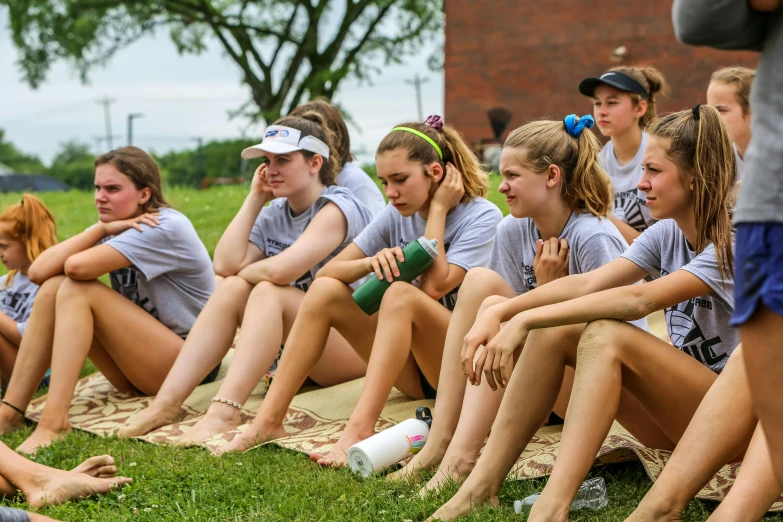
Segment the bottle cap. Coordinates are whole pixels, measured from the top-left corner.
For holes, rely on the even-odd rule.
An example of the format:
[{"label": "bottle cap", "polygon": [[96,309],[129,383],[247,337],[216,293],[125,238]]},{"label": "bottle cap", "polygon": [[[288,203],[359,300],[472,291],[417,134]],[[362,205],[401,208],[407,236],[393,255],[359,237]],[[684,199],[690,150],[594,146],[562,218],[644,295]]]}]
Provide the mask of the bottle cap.
[{"label": "bottle cap", "polygon": [[431,428],[433,418],[432,420],[431,410],[427,407],[419,407],[416,411],[416,418],[424,422]]},{"label": "bottle cap", "polygon": [[438,243],[437,239],[428,239],[422,235],[417,241],[425,252],[433,259],[437,257],[438,255],[437,247]]}]

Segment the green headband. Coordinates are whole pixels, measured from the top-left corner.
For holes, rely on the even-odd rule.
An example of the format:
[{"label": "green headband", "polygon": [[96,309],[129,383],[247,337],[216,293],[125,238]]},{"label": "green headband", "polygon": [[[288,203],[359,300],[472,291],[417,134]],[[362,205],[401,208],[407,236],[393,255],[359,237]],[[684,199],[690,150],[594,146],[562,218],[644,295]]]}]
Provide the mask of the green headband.
[{"label": "green headband", "polygon": [[441,149],[434,140],[425,134],[417,130],[407,127],[394,127],[391,132],[396,131],[403,131],[411,133],[416,135],[422,138],[431,144],[438,154],[441,160],[443,160],[443,155]]}]

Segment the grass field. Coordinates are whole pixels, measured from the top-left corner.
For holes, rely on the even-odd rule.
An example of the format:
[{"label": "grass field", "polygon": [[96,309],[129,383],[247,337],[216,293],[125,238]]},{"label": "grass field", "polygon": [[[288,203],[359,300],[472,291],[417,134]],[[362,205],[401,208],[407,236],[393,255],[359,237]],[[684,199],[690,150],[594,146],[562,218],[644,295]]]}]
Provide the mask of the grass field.
[{"label": "grass field", "polygon": [[[156,446],[141,442],[97,437],[81,432],[74,432],[66,439],[42,450],[35,461],[58,468],[69,469],[88,456],[109,453],[117,460],[121,474],[134,478],[134,484],[102,497],[44,509],[46,516],[65,521],[232,521],[384,521],[423,520],[456,491],[456,484],[452,484],[439,496],[420,500],[416,494],[418,487],[415,483],[388,484],[381,478],[360,479],[346,470],[322,470],[303,455],[272,447],[261,448],[242,455],[227,455],[216,459],[200,448],[187,449]],[[189,216],[211,254],[221,234],[244,199],[245,187],[222,187],[204,191],[173,189],[166,192],[171,204]],[[610,503],[604,511],[577,513],[572,520],[621,521],[632,511],[651,485],[639,463],[605,467],[594,472],[607,480]],[[72,192],[41,195],[57,218],[59,237],[64,239],[78,233],[94,222],[96,217],[90,194]],[[513,512],[512,502],[540,490],[545,482],[537,481],[506,482],[501,492],[501,510],[481,510],[464,520],[520,520]],[[715,505],[694,500],[684,515],[684,520],[694,521],[705,520]],[[29,428],[1,439],[11,447],[16,447],[33,429]],[[505,199],[496,192],[497,177],[490,197],[506,212]],[[0,205],[18,201],[19,195],[0,195]],[[25,504],[7,500],[2,504],[24,508]],[[767,520],[783,520],[776,516]]]}]

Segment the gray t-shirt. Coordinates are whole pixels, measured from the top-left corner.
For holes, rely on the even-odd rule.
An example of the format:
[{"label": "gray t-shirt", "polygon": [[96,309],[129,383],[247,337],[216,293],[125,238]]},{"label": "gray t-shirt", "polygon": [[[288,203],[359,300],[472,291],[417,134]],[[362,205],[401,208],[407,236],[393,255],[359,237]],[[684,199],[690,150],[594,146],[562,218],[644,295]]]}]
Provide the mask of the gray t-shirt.
[{"label": "gray t-shirt", "polygon": [[324,187],[320,196],[309,209],[298,215],[294,215],[286,198],[275,199],[261,211],[255,222],[248,241],[263,251],[268,258],[280,253],[293,244],[302,234],[315,216],[322,208],[331,203],[336,205],[347,219],[347,233],[341,244],[325,258],[309,269],[292,284],[306,293],[318,270],[350,244],[372,219],[370,212],[348,188],[337,186]]},{"label": "gray t-shirt", "polygon": [[734,305],[733,278],[725,279],[720,274],[714,246],[710,243],[700,254],[696,254],[690,247],[684,235],[672,218],[657,222],[636,239],[623,256],[650,273],[653,278],[658,278],[682,269],[695,275],[711,288],[710,293],[665,309],[665,318],[669,335],[673,345],[696,359],[718,373],[724,368],[729,356],[740,342],[739,331],[729,325]]},{"label": "gray t-shirt", "polygon": [[[498,273],[512,288],[517,295],[523,294],[537,287],[536,275],[533,268],[536,251],[536,242],[541,238],[533,220],[529,218],[515,218],[509,215],[504,218],[498,226],[494,245],[490,259],[489,268]],[[569,246],[569,274],[579,274],[589,272],[618,258],[628,247],[627,243],[615,226],[607,219],[601,219],[589,213],[579,213],[573,212],[558,239],[566,239]],[[646,318],[632,323],[647,330]]]},{"label": "gray t-shirt", "polygon": [[675,0],[673,8],[673,18],[675,35],[686,44],[716,47],[720,49],[762,51],[750,98],[750,104],[753,115],[751,122],[752,139],[745,155],[744,177],[734,214],[734,223],[761,222],[783,222],[783,123],[783,97],[780,92],[783,81],[783,9],[779,8],[769,13],[754,11],[745,0]]},{"label": "gray t-shirt", "polygon": [[[467,271],[474,267],[487,266],[495,238],[496,227],[503,217],[497,206],[483,198],[476,197],[466,203],[461,203],[447,215],[445,222],[444,243],[448,263],[461,267]],[[354,241],[364,254],[369,257],[374,255],[383,249],[398,246],[402,248],[421,237],[424,233],[427,221],[417,213],[405,218],[390,204],[374,219]],[[454,309],[459,286],[440,299],[440,302],[450,310]]]},{"label": "gray t-shirt", "polygon": [[616,218],[628,224],[638,231],[643,231],[655,222],[650,213],[649,209],[646,205],[646,195],[636,188],[643,174],[642,160],[648,137],[647,133],[642,133],[642,140],[639,148],[634,158],[627,165],[620,165],[614,153],[613,143],[609,140],[599,154],[599,161],[601,166],[608,174],[612,182],[615,192],[615,198],[612,213]]},{"label": "gray t-shirt", "polygon": [[737,181],[742,181],[745,168],[745,164],[744,160],[740,155],[738,150],[736,144],[733,145],[734,150],[734,154],[736,163],[737,173]]},{"label": "gray t-shirt", "polygon": [[114,248],[131,262],[131,266],[110,272],[111,287],[144,309],[175,333],[183,337],[187,335],[201,310],[215,288],[215,278],[209,255],[191,223],[184,214],[169,208],[161,208],[158,226],[152,227],[142,224],[143,232],[131,228],[116,236],[106,238],[100,242]]},{"label": "gray t-shirt", "polygon": [[0,311],[17,323],[17,328],[21,336],[23,336],[33,305],[39,286],[30,281],[28,277],[21,273],[17,272],[12,281],[11,286],[6,286],[6,282],[8,278],[8,274],[4,275],[0,278]]},{"label": "gray t-shirt", "polygon": [[357,165],[351,162],[347,162],[337,177],[338,185],[348,188],[368,209],[373,217],[379,214],[387,204],[380,190],[371,177],[362,169]]}]

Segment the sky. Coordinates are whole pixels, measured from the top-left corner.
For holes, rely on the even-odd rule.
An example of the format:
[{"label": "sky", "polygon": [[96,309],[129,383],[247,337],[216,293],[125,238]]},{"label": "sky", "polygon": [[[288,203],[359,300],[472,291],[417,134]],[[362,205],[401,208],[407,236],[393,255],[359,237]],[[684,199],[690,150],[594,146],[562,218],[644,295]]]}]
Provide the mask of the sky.
[{"label": "sky", "polygon": [[[229,119],[228,112],[240,106],[248,98],[240,81],[239,67],[215,45],[199,56],[180,56],[166,33],[148,37],[119,52],[106,67],[92,70],[88,85],[82,84],[75,70],[61,62],[52,68],[45,83],[35,91],[23,82],[16,62],[18,55],[11,40],[6,11],[0,10],[0,128],[5,130],[6,138],[26,153],[36,154],[47,165],[63,143],[74,140],[89,144],[94,152],[99,152],[97,138],[106,137],[103,105],[97,101],[105,97],[116,100],[109,106],[114,147],[126,144],[127,114],[142,113],[144,117],[134,120],[133,144],[156,153],[195,147],[198,136],[205,141],[240,137],[247,121]],[[419,54],[407,58],[403,65],[383,66],[381,74],[374,77],[370,85],[352,80],[343,82],[334,100],[350,114],[355,125],[349,124],[353,151],[361,162],[373,162],[374,150],[387,131],[399,122],[418,119],[415,89],[404,81],[417,74],[428,80],[422,86],[423,115],[443,113],[444,73],[429,71],[426,61],[434,49],[425,47]],[[261,136],[263,123],[247,130],[248,137]],[[104,139],[100,147],[107,150]]]}]

